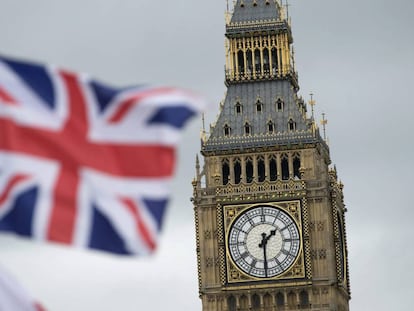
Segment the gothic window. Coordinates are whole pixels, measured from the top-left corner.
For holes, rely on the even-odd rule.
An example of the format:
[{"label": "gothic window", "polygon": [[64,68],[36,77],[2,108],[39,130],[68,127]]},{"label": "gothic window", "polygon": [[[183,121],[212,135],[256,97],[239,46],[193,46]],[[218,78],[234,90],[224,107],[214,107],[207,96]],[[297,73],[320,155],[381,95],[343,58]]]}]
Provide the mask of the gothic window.
[{"label": "gothic window", "polygon": [[241,181],[241,167],[240,160],[238,159],[236,159],[234,163],[234,175],[235,181],[234,179],[235,184],[239,184]]},{"label": "gothic window", "polygon": [[239,50],[237,54],[238,60],[238,68],[239,66],[238,70],[240,74],[244,74],[245,70],[244,58],[244,54],[243,51]]},{"label": "gothic window", "polygon": [[246,122],[244,127],[245,129],[245,135],[251,135],[251,125],[247,122]]},{"label": "gothic window", "polygon": [[229,183],[230,167],[228,161],[229,160],[224,160],[222,164],[222,181],[223,185],[227,185]]},{"label": "gothic window", "polygon": [[272,62],[272,72],[274,75],[278,73],[278,55],[277,50],[276,48],[272,48],[271,52]]},{"label": "gothic window", "polygon": [[299,179],[301,178],[300,173],[300,169],[301,165],[300,156],[299,154],[295,154],[293,160],[293,173],[295,178]]},{"label": "gothic window", "polygon": [[231,128],[226,124],[225,123],[224,130],[224,136],[226,136],[226,137],[230,136],[231,132]]},{"label": "gothic window", "polygon": [[284,103],[280,98],[278,99],[277,99],[276,103],[276,107],[278,112],[283,112],[284,108]]},{"label": "gothic window", "polygon": [[277,163],[275,158],[273,156],[270,160],[269,164],[270,172],[270,181],[276,181],[277,179]]},{"label": "gothic window", "polygon": [[259,49],[255,49],[254,55],[255,57],[255,69],[257,74],[260,74],[261,72],[261,54]]},{"label": "gothic window", "polygon": [[277,293],[276,298],[276,305],[279,307],[283,307],[285,304],[285,299],[283,293],[279,293],[281,292]]},{"label": "gothic window", "polygon": [[252,59],[252,52],[251,50],[247,50],[246,52],[247,68],[247,73],[250,74],[251,74],[253,70]]},{"label": "gothic window", "polygon": [[284,154],[281,159],[282,178],[282,180],[288,180],[289,178],[289,165],[288,156],[285,154]]},{"label": "gothic window", "polygon": [[272,134],[273,132],[274,134],[274,123],[271,121],[269,121],[267,125],[268,127],[268,133]]},{"label": "gothic window", "polygon": [[302,307],[309,306],[309,295],[307,291],[301,291],[299,295],[300,299],[300,304]]},{"label": "gothic window", "polygon": [[260,297],[256,294],[255,293],[252,297],[252,310],[260,310]]},{"label": "gothic window", "polygon": [[288,304],[290,308],[295,308],[296,304],[296,294],[292,292],[291,291],[288,295]]},{"label": "gothic window", "polygon": [[236,298],[232,295],[230,296],[229,296],[227,300],[228,310],[231,311],[236,311]]},{"label": "gothic window", "polygon": [[263,103],[258,99],[256,102],[256,111],[258,112],[262,112],[263,110]]},{"label": "gothic window", "polygon": [[236,115],[237,114],[241,114],[243,109],[242,110],[242,106],[240,102],[237,102],[235,106]]},{"label": "gothic window", "polygon": [[263,51],[263,63],[265,74],[267,71],[268,73],[270,69],[269,66],[269,51],[266,47]]},{"label": "gothic window", "polygon": [[253,182],[253,163],[251,158],[248,158],[246,161],[246,182],[249,183]]},{"label": "gothic window", "polygon": [[257,164],[258,168],[258,181],[261,182],[265,181],[265,163],[263,157],[259,157],[258,160]]},{"label": "gothic window", "polygon": [[291,131],[295,131],[296,129],[296,122],[294,122],[291,118],[288,123],[288,130]]},{"label": "gothic window", "polygon": [[272,301],[272,296],[268,293],[266,293],[263,298],[264,311],[271,311],[272,309],[273,302]]},{"label": "gothic window", "polygon": [[240,310],[243,311],[248,311],[249,306],[248,305],[248,298],[244,295],[240,297]]}]

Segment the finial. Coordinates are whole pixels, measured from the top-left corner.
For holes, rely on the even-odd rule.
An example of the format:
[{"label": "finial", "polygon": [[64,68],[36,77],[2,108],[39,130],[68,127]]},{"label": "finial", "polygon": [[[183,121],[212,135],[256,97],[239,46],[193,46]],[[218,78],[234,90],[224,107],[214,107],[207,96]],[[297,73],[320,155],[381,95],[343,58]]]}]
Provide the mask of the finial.
[{"label": "finial", "polygon": [[311,93],[310,94],[311,100],[309,102],[310,107],[311,105],[312,121],[314,118],[314,107],[316,103],[313,99],[313,95],[315,94]]},{"label": "finial", "polygon": [[285,4],[287,17],[287,19],[288,21],[290,17],[289,14],[289,8],[290,4],[289,4],[288,0],[286,0]]},{"label": "finial", "polygon": [[[321,123],[323,127],[324,138],[325,142],[327,140],[326,135],[326,125],[328,122],[327,118],[326,120],[325,117],[325,113],[322,113],[322,118]],[[336,167],[335,168],[336,170]]]},{"label": "finial", "polygon": [[206,114],[202,113],[202,127],[204,133],[205,131],[205,115]]}]

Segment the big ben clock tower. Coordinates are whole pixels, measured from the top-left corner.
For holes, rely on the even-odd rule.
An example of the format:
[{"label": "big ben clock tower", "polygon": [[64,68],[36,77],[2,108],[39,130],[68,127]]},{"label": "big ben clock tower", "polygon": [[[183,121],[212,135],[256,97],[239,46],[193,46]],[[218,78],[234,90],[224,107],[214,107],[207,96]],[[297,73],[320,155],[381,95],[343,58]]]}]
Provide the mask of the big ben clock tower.
[{"label": "big ben clock tower", "polygon": [[202,168],[197,157],[193,199],[195,213],[199,288],[203,311],[286,310],[326,310],[349,311],[349,288],[343,192],[343,185],[338,181],[336,169],[332,168],[328,145],[321,136],[312,116],[308,116],[306,103],[298,94],[299,87],[293,59],[291,27],[279,0],[237,0],[227,18],[226,33],[226,47],[227,53],[225,77],[227,92],[215,124],[211,126],[209,135],[203,135],[201,151],[204,158]]}]

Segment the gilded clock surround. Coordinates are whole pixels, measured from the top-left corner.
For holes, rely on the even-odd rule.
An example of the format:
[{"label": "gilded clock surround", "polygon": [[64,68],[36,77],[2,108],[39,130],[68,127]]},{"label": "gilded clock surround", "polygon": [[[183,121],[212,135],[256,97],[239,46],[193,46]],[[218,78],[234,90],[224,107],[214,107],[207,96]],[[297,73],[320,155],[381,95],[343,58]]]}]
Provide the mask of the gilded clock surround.
[{"label": "gilded clock surround", "polygon": [[[226,64],[225,81],[227,92],[224,100],[220,103],[218,117],[208,131],[203,127],[201,138],[202,162],[197,155],[192,201],[194,205],[199,291],[204,311],[277,311],[282,310],[349,311],[350,289],[345,215],[346,211],[343,193],[343,184],[339,181],[336,168],[331,165],[330,153],[325,134],[321,136],[313,111],[315,102],[312,96],[309,104],[312,108],[312,115],[307,114],[308,107],[304,99],[298,95],[299,86],[295,67],[292,31],[284,9],[279,0],[235,0],[232,12],[228,12],[226,22]],[[293,264],[283,273],[273,277],[255,277],[239,268],[234,262],[229,251],[228,236],[233,224],[242,213],[257,206],[269,205],[284,211],[296,222],[300,236],[300,251]],[[324,133],[327,119],[323,118]]]},{"label": "gilded clock surround", "polygon": [[306,278],[305,267],[305,259],[303,253],[302,214],[300,200],[296,200],[294,201],[285,201],[254,204],[228,205],[224,206],[223,211],[225,228],[226,242],[226,259],[227,283],[234,283],[263,281],[263,278],[260,278],[249,275],[238,267],[230,254],[229,245],[229,237],[230,229],[237,217],[246,211],[255,207],[270,206],[282,210],[292,218],[299,232],[300,247],[299,248],[298,254],[293,263],[286,271],[274,277],[265,278],[268,281],[272,280],[301,279]]}]

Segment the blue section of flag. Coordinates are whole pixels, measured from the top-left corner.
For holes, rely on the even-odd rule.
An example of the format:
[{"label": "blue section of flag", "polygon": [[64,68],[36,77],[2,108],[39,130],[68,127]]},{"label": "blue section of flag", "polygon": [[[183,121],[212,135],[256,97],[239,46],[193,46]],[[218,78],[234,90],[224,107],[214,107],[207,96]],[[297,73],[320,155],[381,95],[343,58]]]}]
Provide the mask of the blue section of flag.
[{"label": "blue section of flag", "polygon": [[106,109],[113,100],[120,92],[120,90],[103,84],[99,82],[95,81],[91,81],[89,84],[96,98],[100,111],[101,112],[105,111]]},{"label": "blue section of flag", "polygon": [[134,86],[136,87],[113,88],[115,87],[109,86],[98,81],[93,80],[89,82],[89,85],[95,96],[98,106],[100,113],[103,113],[110,105],[119,94],[130,89],[133,89],[138,90],[141,88]]},{"label": "blue section of flag", "polygon": [[125,246],[124,241],[117,232],[114,227],[105,215],[100,212],[94,205],[93,210],[91,230],[91,236],[90,238],[89,247],[93,249],[97,249],[102,251],[106,251],[122,255],[130,255]]},{"label": "blue section of flag", "polygon": [[51,108],[55,108],[55,92],[53,84],[47,71],[45,67],[39,65],[27,63],[17,62],[0,56],[0,60],[7,64],[17,75],[18,77],[26,83],[26,85],[30,87],[32,91],[40,97],[46,105],[47,104]]},{"label": "blue section of flag", "polygon": [[158,109],[154,115],[150,119],[147,124],[157,124],[168,125],[180,129],[184,127],[187,120],[196,115],[195,111],[194,111],[187,106],[189,105],[181,104],[165,107]]},{"label": "blue section of flag", "polygon": [[17,196],[10,212],[0,219],[0,231],[5,231],[14,232],[20,235],[25,236],[32,236],[33,216],[38,193],[37,187],[33,187],[27,191]]},{"label": "blue section of flag", "polygon": [[155,222],[156,221],[158,231],[159,230],[161,230],[163,222],[163,217],[165,213],[166,208],[168,201],[167,199],[161,200],[154,200],[144,199],[144,202],[148,210],[154,218]]}]

